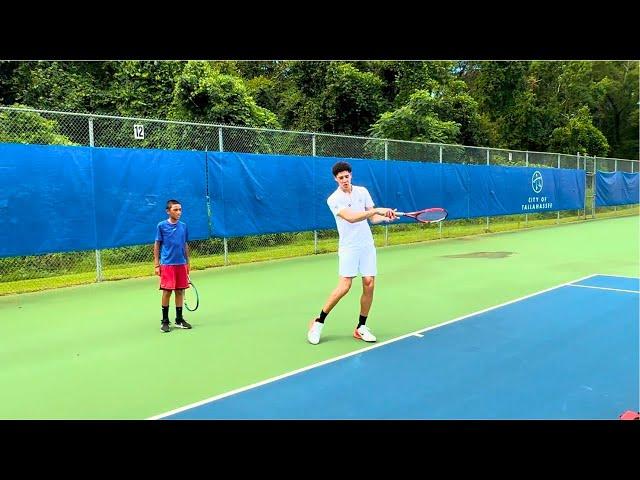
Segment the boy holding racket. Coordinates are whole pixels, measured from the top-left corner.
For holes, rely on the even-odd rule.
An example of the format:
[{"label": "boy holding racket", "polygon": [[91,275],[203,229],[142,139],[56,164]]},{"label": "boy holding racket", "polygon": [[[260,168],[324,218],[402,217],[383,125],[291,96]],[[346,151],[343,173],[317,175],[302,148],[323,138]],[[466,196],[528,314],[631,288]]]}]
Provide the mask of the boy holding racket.
[{"label": "boy holding racket", "polygon": [[372,233],[367,220],[371,223],[389,222],[398,218],[392,208],[375,208],[371,196],[365,187],[351,185],[351,166],[345,162],[337,162],[331,169],[339,188],[327,198],[327,203],[335,218],[339,235],[339,278],[338,285],[329,296],[318,317],[311,322],[307,337],[310,344],[318,344],[326,317],[342,297],[346,295],[351,287],[353,278],[360,274],[362,278],[363,290],[360,301],[360,314],[358,323],[353,333],[354,338],[369,342],[375,342],[376,338],[366,325],[366,321],[373,299],[375,277],[377,273],[376,254]]},{"label": "boy holding racket", "polygon": [[189,329],[193,328],[183,317],[184,290],[189,287],[188,275],[189,269],[188,229],[186,223],[179,221],[183,210],[179,201],[172,199],[167,202],[166,209],[169,218],[158,223],[154,247],[154,256],[155,274],[160,276],[160,290],[162,290],[162,309],[161,332],[165,333],[170,331],[169,318],[169,306],[171,294],[175,291],[175,303],[176,313],[175,324],[177,328]]}]

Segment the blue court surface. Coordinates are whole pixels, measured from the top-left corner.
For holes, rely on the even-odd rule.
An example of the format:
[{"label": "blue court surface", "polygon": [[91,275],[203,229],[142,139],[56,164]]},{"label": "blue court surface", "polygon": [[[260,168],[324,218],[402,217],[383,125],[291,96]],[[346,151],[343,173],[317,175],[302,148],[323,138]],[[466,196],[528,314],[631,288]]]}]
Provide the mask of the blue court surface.
[{"label": "blue court surface", "polygon": [[363,350],[261,383],[153,417],[168,419],[616,419],[624,410],[640,410],[639,334],[640,278],[593,275],[427,329],[369,347]]}]

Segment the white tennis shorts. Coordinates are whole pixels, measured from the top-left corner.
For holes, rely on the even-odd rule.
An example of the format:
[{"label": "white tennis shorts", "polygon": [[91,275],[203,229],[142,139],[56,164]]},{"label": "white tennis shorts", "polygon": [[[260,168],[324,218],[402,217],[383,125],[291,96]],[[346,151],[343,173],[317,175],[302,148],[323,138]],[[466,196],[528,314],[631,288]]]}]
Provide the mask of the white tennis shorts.
[{"label": "white tennis shorts", "polygon": [[377,272],[377,259],[375,245],[361,247],[340,247],[338,251],[339,259],[339,275],[342,277],[354,277],[359,274],[362,276],[376,276]]}]

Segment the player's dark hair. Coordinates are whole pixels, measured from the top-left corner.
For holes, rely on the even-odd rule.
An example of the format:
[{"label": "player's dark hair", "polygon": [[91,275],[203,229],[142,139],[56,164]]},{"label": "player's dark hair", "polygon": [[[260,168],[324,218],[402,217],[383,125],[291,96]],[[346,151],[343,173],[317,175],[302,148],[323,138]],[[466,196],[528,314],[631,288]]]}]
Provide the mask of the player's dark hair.
[{"label": "player's dark hair", "polygon": [[171,199],[167,201],[166,208],[168,210],[170,210],[173,205],[177,204],[181,204],[182,203],[177,200],[173,199]]},{"label": "player's dark hair", "polygon": [[337,162],[332,168],[332,172],[334,177],[338,175],[338,173],[345,171],[352,172],[352,169],[349,163],[345,162]]}]

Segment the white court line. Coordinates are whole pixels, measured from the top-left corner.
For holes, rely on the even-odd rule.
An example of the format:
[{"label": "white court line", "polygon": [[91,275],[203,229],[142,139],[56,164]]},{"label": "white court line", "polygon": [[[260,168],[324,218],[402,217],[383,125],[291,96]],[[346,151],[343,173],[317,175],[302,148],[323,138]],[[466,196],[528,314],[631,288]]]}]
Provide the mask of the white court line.
[{"label": "white court line", "polygon": [[415,333],[414,336],[422,338],[423,336],[424,338],[424,335],[419,333]]},{"label": "white court line", "polygon": [[352,356],[357,355],[369,350],[376,348],[437,328],[486,312],[529,298],[569,285],[572,283],[582,281],[597,275],[593,274],[543,290],[494,306],[462,316],[452,320],[419,330],[345,354],[320,362],[274,377],[218,395],[163,413],[148,418],[148,420],[156,420],[230,396],[257,387],[327,364]]},{"label": "white court line", "polygon": [[583,285],[571,284],[567,286],[573,287],[586,288],[587,288],[603,290],[616,291],[621,292],[636,293],[636,294],[640,293],[640,291],[634,290],[620,289],[604,287],[593,286]]},{"label": "white court line", "polygon": [[592,276],[602,276],[618,278],[625,278],[638,279],[638,277],[634,276],[615,275],[607,274],[595,274]]}]

